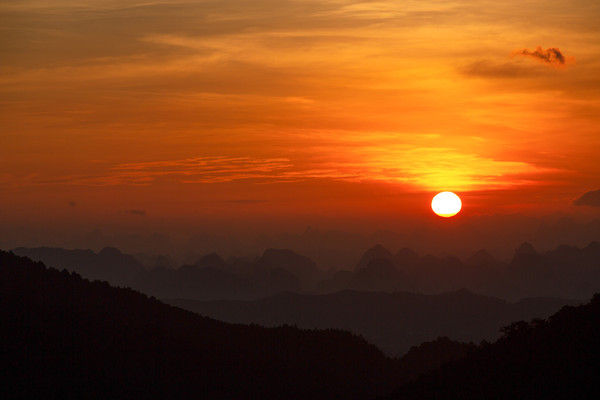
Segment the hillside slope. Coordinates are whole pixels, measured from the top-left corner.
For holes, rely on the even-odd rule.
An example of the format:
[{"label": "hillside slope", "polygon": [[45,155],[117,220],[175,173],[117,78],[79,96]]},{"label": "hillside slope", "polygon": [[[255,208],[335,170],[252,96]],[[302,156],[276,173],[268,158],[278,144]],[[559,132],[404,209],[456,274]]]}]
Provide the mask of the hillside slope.
[{"label": "hillside slope", "polygon": [[72,273],[46,268],[43,264],[0,251],[0,319],[2,323],[0,345],[3,356],[2,398],[112,398],[229,398],[311,399],[326,398],[363,399],[388,393],[401,379],[397,361],[385,357],[376,348],[357,336],[337,330],[315,331],[298,329],[290,326],[269,329],[256,326],[233,325],[212,320],[162,303],[132,290],[114,288],[103,282],[89,282]]},{"label": "hillside slope", "polygon": [[460,360],[446,364],[437,370],[403,386],[392,398],[409,400],[498,399],[600,399],[600,302],[600,295],[596,294],[588,304],[576,307],[567,306],[546,320],[535,320],[530,323],[516,322],[504,328],[504,336],[493,344],[483,345]]},{"label": "hillside slope", "polygon": [[499,337],[498,328],[514,321],[548,317],[566,304],[573,305],[581,302],[551,298],[534,298],[512,303],[496,298],[478,295],[465,290],[435,295],[397,292],[391,293],[352,291],[347,290],[327,295],[308,295],[287,292],[253,301],[198,301],[186,299],[166,300],[170,304],[220,320],[233,323],[254,323],[264,326],[275,326],[291,324],[304,328],[316,329],[333,328],[344,329],[363,336],[388,354],[398,356],[407,352],[412,346],[444,336],[463,342],[493,341]]}]

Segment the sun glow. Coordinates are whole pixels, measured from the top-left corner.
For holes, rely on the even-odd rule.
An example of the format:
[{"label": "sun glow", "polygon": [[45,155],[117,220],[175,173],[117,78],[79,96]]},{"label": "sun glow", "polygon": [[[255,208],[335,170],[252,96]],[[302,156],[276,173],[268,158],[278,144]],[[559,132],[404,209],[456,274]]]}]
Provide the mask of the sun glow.
[{"label": "sun glow", "polygon": [[460,199],[457,195],[452,192],[445,191],[437,194],[433,199],[431,205],[433,211],[439,216],[448,218],[454,216],[460,211],[462,207],[462,203]]}]

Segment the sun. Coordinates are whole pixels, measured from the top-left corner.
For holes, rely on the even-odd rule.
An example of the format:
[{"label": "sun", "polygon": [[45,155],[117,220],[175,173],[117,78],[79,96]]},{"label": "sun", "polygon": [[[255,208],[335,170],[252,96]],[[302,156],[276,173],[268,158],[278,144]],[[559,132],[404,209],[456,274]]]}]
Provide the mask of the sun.
[{"label": "sun", "polygon": [[459,197],[454,192],[445,191],[437,194],[433,199],[431,205],[433,211],[439,216],[447,218],[456,215],[461,209],[462,203]]}]

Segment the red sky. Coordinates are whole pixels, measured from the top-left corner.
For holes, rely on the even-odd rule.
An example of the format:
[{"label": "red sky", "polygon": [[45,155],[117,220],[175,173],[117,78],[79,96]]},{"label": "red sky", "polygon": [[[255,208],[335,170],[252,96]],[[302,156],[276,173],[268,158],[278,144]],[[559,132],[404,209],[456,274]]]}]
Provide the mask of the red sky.
[{"label": "red sky", "polygon": [[585,0],[475,1],[219,0],[195,1],[19,0],[0,4],[0,217],[8,227],[24,222],[49,226],[59,225],[135,227],[219,223],[234,230],[240,221],[247,225],[296,223],[317,226],[324,221],[345,221],[349,225],[370,220],[386,222],[430,217],[429,201],[436,192],[450,189],[463,197],[464,214],[583,212],[597,217],[599,208],[573,207],[572,200],[600,187],[600,3]]}]

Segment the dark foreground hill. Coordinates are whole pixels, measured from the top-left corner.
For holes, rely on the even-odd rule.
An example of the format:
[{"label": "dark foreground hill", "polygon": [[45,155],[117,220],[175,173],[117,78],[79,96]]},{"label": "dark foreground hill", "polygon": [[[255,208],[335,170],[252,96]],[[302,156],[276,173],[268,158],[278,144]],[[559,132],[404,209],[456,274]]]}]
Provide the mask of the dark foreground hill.
[{"label": "dark foreground hill", "polygon": [[62,399],[99,398],[105,399],[136,398],[224,398],[314,399],[323,398],[366,399],[389,393],[402,379],[398,361],[387,358],[374,346],[357,336],[337,330],[311,331],[288,326],[268,329],[255,326],[226,324],[167,305],[129,289],[116,289],[103,282],[90,282],[73,273],[59,271],[6,252],[0,252],[1,350],[3,360],[0,398],[58,398]]},{"label": "dark foreground hill", "polygon": [[600,295],[596,294],[590,303],[576,307],[567,306],[546,320],[535,320],[530,323],[516,322],[504,328],[504,336],[493,344],[484,344],[460,360],[446,364],[436,371],[405,385],[390,398],[395,399],[425,400],[512,399],[600,399]]},{"label": "dark foreground hill", "polygon": [[167,300],[170,304],[220,320],[233,323],[255,323],[263,326],[296,325],[302,328],[318,329],[331,328],[344,329],[363,336],[388,354],[397,356],[406,353],[410,347],[443,336],[462,342],[492,341],[499,337],[498,329],[514,321],[547,317],[567,304],[573,305],[581,302],[551,298],[531,298],[512,303],[496,298],[478,295],[465,290],[435,295],[397,292],[393,293],[346,291],[323,295],[308,295],[286,292],[254,301],[225,301]]},{"label": "dark foreground hill", "polygon": [[103,282],[90,282],[70,273],[46,268],[43,264],[0,251],[0,352],[2,359],[0,398],[89,399],[180,398],[363,399],[386,395],[409,379],[443,364],[441,368],[401,387],[391,398],[400,399],[595,399],[600,397],[600,294],[585,306],[566,307],[548,319],[513,323],[504,329],[504,336],[494,344],[460,345],[443,338],[414,348],[401,360],[388,359],[361,338],[338,330],[314,331],[292,327],[268,328],[223,323],[170,306],[131,290],[113,288]]}]

